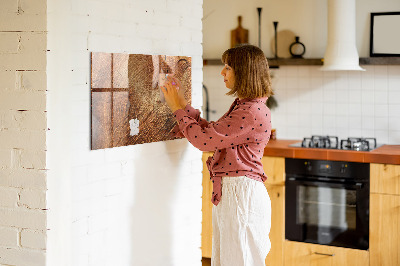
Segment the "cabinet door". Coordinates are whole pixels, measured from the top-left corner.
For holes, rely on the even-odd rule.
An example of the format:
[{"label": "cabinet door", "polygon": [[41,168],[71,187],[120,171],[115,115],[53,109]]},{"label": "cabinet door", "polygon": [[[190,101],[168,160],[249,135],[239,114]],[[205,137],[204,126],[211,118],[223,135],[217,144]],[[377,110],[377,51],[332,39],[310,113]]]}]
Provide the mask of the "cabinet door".
[{"label": "cabinet door", "polygon": [[285,241],[285,266],[365,266],[369,265],[369,255],[368,251],[344,248],[312,244],[289,241]]},{"label": "cabinet door", "polygon": [[284,210],[285,201],[284,186],[277,186],[265,184],[268,191],[269,196],[271,200],[271,205],[272,209],[271,214],[271,230],[269,236],[271,243],[271,249],[266,258],[266,266],[276,266],[283,265],[284,236],[285,231],[284,222],[285,213]]},{"label": "cabinet door", "polygon": [[380,193],[396,195],[400,195],[400,165],[380,164],[374,164],[370,163],[370,189],[371,193]]},{"label": "cabinet door", "polygon": [[264,156],[262,159],[263,168],[268,178],[267,179],[265,183],[267,184],[280,185],[284,185],[285,183],[285,158],[281,157],[276,157]]},{"label": "cabinet door", "polygon": [[371,194],[370,199],[370,254],[371,266],[389,266],[400,265],[400,196],[394,195]]},{"label": "cabinet door", "polygon": [[202,197],[202,240],[201,239],[202,245],[202,257],[211,258],[212,250],[212,205],[211,201],[212,191],[212,184],[210,181],[210,177],[208,169],[206,165],[206,162],[209,156],[213,156],[211,152],[204,152],[202,157],[203,165],[203,179],[202,184],[203,188]]}]

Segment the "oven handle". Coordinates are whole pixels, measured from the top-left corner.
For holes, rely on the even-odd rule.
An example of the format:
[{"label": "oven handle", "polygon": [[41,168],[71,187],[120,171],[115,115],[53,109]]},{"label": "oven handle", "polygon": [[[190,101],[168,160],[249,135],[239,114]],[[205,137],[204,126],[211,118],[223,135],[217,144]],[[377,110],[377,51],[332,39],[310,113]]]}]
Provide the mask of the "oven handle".
[{"label": "oven handle", "polygon": [[315,255],[321,255],[328,256],[332,256],[332,257],[336,255],[334,254],[322,253],[318,252],[314,252]]},{"label": "oven handle", "polygon": [[305,180],[301,178],[292,177],[288,177],[287,180],[288,181],[292,181],[306,185],[316,185],[321,184],[330,185],[328,184],[338,185],[350,188],[356,189],[360,189],[363,187],[363,183],[361,182],[351,183],[341,182],[323,181],[319,180],[313,181]]}]

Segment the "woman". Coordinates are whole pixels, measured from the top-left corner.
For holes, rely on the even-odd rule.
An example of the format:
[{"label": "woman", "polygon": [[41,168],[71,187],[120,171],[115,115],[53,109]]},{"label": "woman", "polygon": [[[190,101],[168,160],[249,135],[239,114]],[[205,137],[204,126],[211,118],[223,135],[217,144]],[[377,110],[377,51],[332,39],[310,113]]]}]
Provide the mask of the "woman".
[{"label": "woman", "polygon": [[177,89],[178,81],[171,78],[162,89],[167,103],[177,120],[180,132],[184,136],[197,148],[203,151],[215,151],[213,156],[208,159],[207,164],[213,184],[213,193],[212,197],[213,207],[213,240],[212,265],[233,266],[238,265],[265,265],[265,259],[270,249],[269,235],[271,219],[271,203],[266,189],[263,183],[266,179],[261,162],[264,149],[268,142],[270,136],[271,124],[270,111],[266,105],[266,99],[272,94],[268,64],[266,58],[260,49],[251,45],[244,45],[226,50],[222,56],[222,61],[225,65],[221,72],[226,86],[229,90],[228,95],[232,95],[237,97],[226,114],[215,122],[208,122],[200,117],[200,112],[191,107]]}]

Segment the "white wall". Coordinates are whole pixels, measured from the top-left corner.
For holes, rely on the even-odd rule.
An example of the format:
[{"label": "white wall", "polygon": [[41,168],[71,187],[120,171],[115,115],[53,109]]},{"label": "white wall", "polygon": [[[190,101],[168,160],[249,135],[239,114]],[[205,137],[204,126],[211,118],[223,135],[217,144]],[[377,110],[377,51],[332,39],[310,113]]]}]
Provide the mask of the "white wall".
[{"label": "white wall", "polygon": [[49,223],[47,265],[201,265],[201,190],[202,172],[201,154],[184,140],[179,140],[91,151],[90,146],[90,52],[131,53],[181,55],[192,56],[192,94],[194,106],[201,107],[202,61],[202,0],[150,0],[146,1],[120,0],[69,0],[49,0],[48,5],[48,91],[48,169],[48,193]]},{"label": "white wall", "polygon": [[[376,137],[380,144],[400,144],[400,66],[388,66],[368,65],[365,72],[340,71],[336,72],[321,72],[318,66],[282,66],[278,69],[272,69],[274,91],[279,107],[272,111],[272,124],[277,130],[277,137],[283,139],[300,139],[314,135],[336,135],[340,138],[355,137]],[[263,33],[262,48],[268,57],[273,54],[267,44],[273,36],[272,20],[278,20],[283,29],[290,29],[300,36],[307,48],[306,57],[323,57],[326,44],[326,16],[320,15],[327,12],[326,5],[328,1],[292,1],[286,0],[279,2],[265,1],[248,3],[238,1],[230,2],[233,7],[231,13],[227,8],[227,1],[215,1],[205,0],[203,25],[204,43],[204,58],[219,58],[223,51],[230,47],[229,31],[236,27],[236,16],[243,15],[243,27],[250,29],[250,43],[257,45],[258,17],[256,7],[261,6],[265,15],[262,19],[264,29],[270,27],[269,33]],[[369,12],[400,11],[400,1],[387,0],[378,2],[370,0],[366,1],[357,0],[357,46],[361,57],[369,57]],[[210,120],[216,120],[227,110],[233,99],[224,95],[227,92],[220,74],[222,66],[204,66],[204,83],[210,92],[210,109],[217,112],[210,115]]]},{"label": "white wall", "polygon": [[36,1],[34,5],[27,1],[0,1],[0,8],[0,265],[44,265],[46,258],[46,153],[46,30],[46,0]]},{"label": "white wall", "polygon": [[[300,37],[300,41],[304,43],[306,47],[306,52],[304,56],[308,58],[320,58],[324,56],[327,39],[327,0],[283,0],[279,1],[269,0],[255,0],[251,1],[231,0],[204,0],[203,37],[204,35],[204,58],[220,58],[221,54],[230,46],[230,31],[236,28],[238,24],[237,17],[242,15],[242,26],[249,30],[249,44],[258,45],[258,7],[262,7],[261,18],[261,47],[267,57],[273,56],[274,30],[273,21],[279,21],[277,31],[290,31],[295,35]],[[377,12],[400,11],[400,2],[397,0],[384,0],[380,1],[372,0],[356,0],[356,39],[357,47],[360,57],[369,57],[370,12]],[[282,38],[281,41],[287,41]]]}]

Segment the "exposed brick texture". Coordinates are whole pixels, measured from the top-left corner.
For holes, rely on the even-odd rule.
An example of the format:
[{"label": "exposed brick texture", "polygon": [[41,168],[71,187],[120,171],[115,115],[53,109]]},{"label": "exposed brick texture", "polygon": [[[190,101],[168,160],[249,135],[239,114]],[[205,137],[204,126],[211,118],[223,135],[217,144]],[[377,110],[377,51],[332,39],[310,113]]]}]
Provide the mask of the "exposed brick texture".
[{"label": "exposed brick texture", "polygon": [[90,151],[90,51],[101,52],[183,55],[192,57],[192,104],[196,107],[202,106],[202,0],[98,1],[79,0],[49,1],[3,0],[0,5],[0,140],[0,265],[145,265],[152,256],[152,265],[200,265],[201,179],[201,153],[189,145],[186,140],[179,140],[96,151]]},{"label": "exposed brick texture", "polygon": [[[46,115],[46,48],[47,44],[46,21],[46,9],[47,1],[4,0],[0,4],[0,96],[0,243],[0,265],[45,265],[45,244],[47,224],[46,199],[46,133],[47,128]],[[39,237],[29,232],[41,232]]]}]

